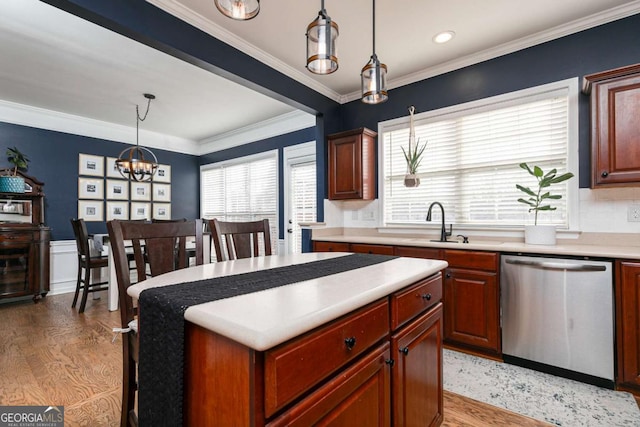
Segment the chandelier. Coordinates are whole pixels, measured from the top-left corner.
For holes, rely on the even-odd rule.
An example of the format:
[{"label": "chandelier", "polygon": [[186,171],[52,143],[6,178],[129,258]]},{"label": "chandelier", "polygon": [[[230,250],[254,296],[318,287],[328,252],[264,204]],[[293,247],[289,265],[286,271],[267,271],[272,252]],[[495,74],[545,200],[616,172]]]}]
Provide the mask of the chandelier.
[{"label": "chandelier", "polygon": [[138,105],[136,105],[136,146],[125,149],[119,155],[115,163],[117,169],[124,178],[136,181],[150,181],[158,168],[158,162],[156,157],[151,150],[139,145],[139,123],[145,120],[148,114],[151,100],[155,99],[155,96],[151,94],[143,94],[148,101],[147,108],[144,117],[140,117]]}]

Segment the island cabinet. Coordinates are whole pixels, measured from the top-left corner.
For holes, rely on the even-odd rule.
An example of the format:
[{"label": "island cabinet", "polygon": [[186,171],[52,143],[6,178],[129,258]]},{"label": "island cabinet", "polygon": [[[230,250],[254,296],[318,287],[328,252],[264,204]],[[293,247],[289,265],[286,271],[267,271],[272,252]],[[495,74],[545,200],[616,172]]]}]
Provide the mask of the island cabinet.
[{"label": "island cabinet", "polygon": [[590,93],[591,112],[592,188],[600,188],[618,186],[640,185],[640,109],[640,63],[629,66],[585,76],[583,92]]},{"label": "island cabinet", "polygon": [[333,200],[347,200],[351,199],[370,200],[375,199],[375,140],[377,133],[365,128],[361,128],[328,136],[328,199]]},{"label": "island cabinet", "polygon": [[482,354],[492,357],[501,357],[501,344],[499,300],[499,253],[480,251],[407,247],[397,246],[394,255],[445,260],[450,266],[445,270],[444,289],[444,341],[447,346]]},{"label": "island cabinet", "polygon": [[335,426],[438,426],[443,421],[442,380],[442,275],[438,273],[318,328],[265,351],[258,351],[194,324],[187,323],[186,334],[184,415],[185,425],[282,426],[330,425]]},{"label": "island cabinet", "polygon": [[615,295],[616,303],[617,347],[618,364],[617,381],[618,388],[632,390],[636,395],[640,394],[640,261],[616,261],[616,278]]}]

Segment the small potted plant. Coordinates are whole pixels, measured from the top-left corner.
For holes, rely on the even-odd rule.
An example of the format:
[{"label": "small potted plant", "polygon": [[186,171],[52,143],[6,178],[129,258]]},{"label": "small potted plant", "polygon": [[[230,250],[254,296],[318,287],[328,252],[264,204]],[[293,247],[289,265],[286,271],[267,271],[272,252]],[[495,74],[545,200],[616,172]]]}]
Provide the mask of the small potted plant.
[{"label": "small potted plant", "polygon": [[23,177],[18,175],[18,169],[26,171],[28,167],[29,158],[16,147],[6,149],[6,153],[8,160],[13,166],[13,167],[9,175],[0,176],[0,192],[9,193],[25,193],[25,182]]},{"label": "small potted plant", "polygon": [[409,107],[410,117],[410,129],[408,149],[406,150],[401,145],[401,148],[405,158],[407,166],[407,173],[404,179],[404,185],[407,187],[417,187],[420,183],[420,179],[416,176],[418,168],[421,162],[423,153],[426,147],[426,142],[421,148],[419,138],[417,144],[415,141],[414,120],[413,116],[415,111],[415,106]]},{"label": "small potted plant", "polygon": [[420,183],[420,179],[416,176],[417,170],[422,160],[422,155],[426,147],[426,142],[421,148],[418,142],[413,149],[410,144],[407,151],[401,146],[407,165],[407,173],[404,179],[404,185],[407,187],[417,187]]},{"label": "small potted plant", "polygon": [[534,244],[554,245],[556,241],[555,226],[551,225],[538,225],[538,211],[552,211],[557,209],[550,205],[550,201],[561,199],[562,195],[552,193],[546,189],[552,185],[566,181],[574,176],[571,172],[558,175],[555,168],[545,173],[539,166],[530,167],[525,163],[521,163],[519,166],[537,179],[538,185],[536,191],[516,183],[516,188],[526,194],[528,198],[519,198],[518,202],[525,204],[529,207],[528,212],[535,211],[534,221],[534,225],[525,225],[525,243]]}]

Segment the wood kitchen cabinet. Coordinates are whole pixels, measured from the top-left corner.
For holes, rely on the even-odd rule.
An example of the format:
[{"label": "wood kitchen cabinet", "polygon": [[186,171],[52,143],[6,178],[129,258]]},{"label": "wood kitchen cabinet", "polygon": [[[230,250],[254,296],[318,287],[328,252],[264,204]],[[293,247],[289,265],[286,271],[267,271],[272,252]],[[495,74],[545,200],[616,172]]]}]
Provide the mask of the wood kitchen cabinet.
[{"label": "wood kitchen cabinet", "polygon": [[498,279],[499,258],[498,253],[455,250],[444,250],[444,258],[450,265],[445,271],[444,292],[445,309],[444,332],[445,343],[455,346],[467,347],[499,358],[501,351],[500,316],[500,305]]},{"label": "wood kitchen cabinet", "polygon": [[620,186],[640,185],[640,64],[633,65],[590,75],[584,77],[584,93],[590,93],[591,111],[592,187],[597,188]]},{"label": "wood kitchen cabinet", "polygon": [[622,389],[628,389],[638,395],[640,394],[640,261],[616,261],[616,284],[615,288],[617,337],[617,386]]},{"label": "wood kitchen cabinet", "polygon": [[368,200],[373,200],[375,196],[375,140],[377,133],[366,128],[361,128],[353,130],[334,134],[328,136],[328,199],[333,200],[347,200],[351,199]]},{"label": "wood kitchen cabinet", "polygon": [[335,242],[331,242],[313,241],[313,248],[314,252],[350,252],[350,247],[349,243]]},{"label": "wood kitchen cabinet", "polygon": [[443,420],[442,369],[442,274],[437,273],[327,324],[266,351],[257,351],[199,326],[187,322],[186,333],[184,415],[185,425],[288,426],[330,425],[335,426],[439,426]]}]

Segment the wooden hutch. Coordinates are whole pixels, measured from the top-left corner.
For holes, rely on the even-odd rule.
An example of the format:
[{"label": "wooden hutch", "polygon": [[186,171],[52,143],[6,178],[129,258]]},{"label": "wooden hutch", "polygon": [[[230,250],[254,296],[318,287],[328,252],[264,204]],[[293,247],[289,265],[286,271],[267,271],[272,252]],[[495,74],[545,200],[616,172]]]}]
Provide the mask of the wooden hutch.
[{"label": "wooden hutch", "polygon": [[[18,175],[23,177],[25,181],[25,193],[12,193],[0,192],[0,299],[20,297],[32,295],[35,303],[40,296],[44,297],[49,292],[50,274],[50,229],[44,225],[44,202],[43,183],[32,177],[18,171]],[[0,175],[9,175],[14,169],[0,169]]]}]

